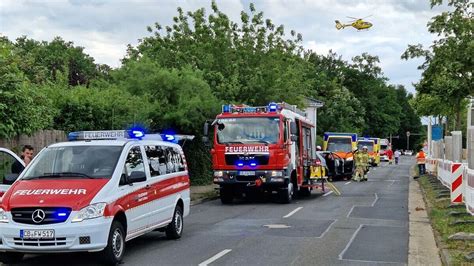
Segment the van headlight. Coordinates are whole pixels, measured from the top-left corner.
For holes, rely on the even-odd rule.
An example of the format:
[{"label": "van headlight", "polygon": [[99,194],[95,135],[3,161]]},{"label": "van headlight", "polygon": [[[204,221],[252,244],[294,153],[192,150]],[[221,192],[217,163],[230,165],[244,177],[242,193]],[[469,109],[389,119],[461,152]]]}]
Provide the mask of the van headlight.
[{"label": "van headlight", "polygon": [[87,219],[92,219],[100,217],[102,217],[104,214],[106,203],[95,203],[97,204],[92,204],[80,210],[75,216],[72,220],[71,222],[80,222]]},{"label": "van headlight", "polygon": [[1,207],[0,209],[0,223],[8,223],[9,221],[7,214]]}]

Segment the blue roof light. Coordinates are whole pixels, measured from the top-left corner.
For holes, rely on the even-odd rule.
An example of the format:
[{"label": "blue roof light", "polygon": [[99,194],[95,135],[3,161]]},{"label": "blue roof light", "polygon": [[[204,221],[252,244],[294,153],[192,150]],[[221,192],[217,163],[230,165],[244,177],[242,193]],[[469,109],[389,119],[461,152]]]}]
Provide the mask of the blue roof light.
[{"label": "blue roof light", "polygon": [[222,112],[225,113],[229,113],[230,111],[230,105],[223,105],[222,108]]},{"label": "blue roof light", "polygon": [[278,105],[276,103],[272,102],[270,104],[269,102],[268,108],[270,112],[276,112],[278,109]]}]

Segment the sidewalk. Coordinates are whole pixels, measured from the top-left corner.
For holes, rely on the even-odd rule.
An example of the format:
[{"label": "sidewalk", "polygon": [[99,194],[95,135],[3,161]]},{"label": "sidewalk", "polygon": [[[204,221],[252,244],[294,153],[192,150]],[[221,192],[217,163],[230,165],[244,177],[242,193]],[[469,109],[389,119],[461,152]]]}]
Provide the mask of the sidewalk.
[{"label": "sidewalk", "polygon": [[438,250],[432,229],[419,183],[413,179],[414,174],[412,170],[410,174],[409,193],[409,250],[408,265],[442,265]]},{"label": "sidewalk", "polygon": [[215,184],[209,184],[211,185],[196,186],[192,186],[190,187],[191,193],[191,205],[195,205],[203,202],[204,201],[214,199],[218,197],[218,190],[215,189],[219,187],[219,186]]}]

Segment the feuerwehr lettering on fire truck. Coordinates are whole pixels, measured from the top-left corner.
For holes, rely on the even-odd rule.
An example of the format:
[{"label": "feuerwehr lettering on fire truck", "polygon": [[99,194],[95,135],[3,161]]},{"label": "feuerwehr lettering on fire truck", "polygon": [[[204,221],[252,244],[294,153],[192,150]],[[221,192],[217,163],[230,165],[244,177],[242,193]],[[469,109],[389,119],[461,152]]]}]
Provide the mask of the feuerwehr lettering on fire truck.
[{"label": "feuerwehr lettering on fire truck", "polygon": [[18,190],[14,192],[14,195],[21,195],[19,196],[28,195],[86,195],[88,190],[84,189],[32,189],[30,190]]},{"label": "feuerwehr lettering on fire truck", "polygon": [[226,147],[225,148],[225,152],[228,153],[243,153],[262,152],[269,152],[269,147],[267,146],[228,146]]}]

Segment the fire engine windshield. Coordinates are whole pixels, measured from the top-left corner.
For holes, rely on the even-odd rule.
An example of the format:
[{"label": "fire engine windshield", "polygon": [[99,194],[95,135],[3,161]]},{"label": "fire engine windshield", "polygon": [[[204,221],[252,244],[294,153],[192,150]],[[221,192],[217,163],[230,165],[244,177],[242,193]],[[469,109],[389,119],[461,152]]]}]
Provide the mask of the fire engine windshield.
[{"label": "fire engine windshield", "polygon": [[359,141],[358,144],[358,150],[363,150],[361,149],[365,146],[367,146],[368,150],[368,152],[372,152],[374,148],[374,142],[370,141]]},{"label": "fire engine windshield", "polygon": [[216,124],[217,130],[217,142],[223,144],[236,144],[259,143],[273,144],[278,142],[279,136],[279,123],[280,119],[276,117],[253,117],[251,118],[233,118],[219,119]]},{"label": "fire engine windshield", "polygon": [[352,150],[352,141],[350,137],[329,137],[327,146],[327,150],[333,152],[351,152]]},{"label": "fire engine windshield", "polygon": [[56,179],[97,178],[111,178],[112,174],[114,170],[122,150],[122,146],[99,146],[95,145],[87,146],[80,146],[50,147],[40,153],[23,177],[23,179],[47,179],[52,178]]}]

